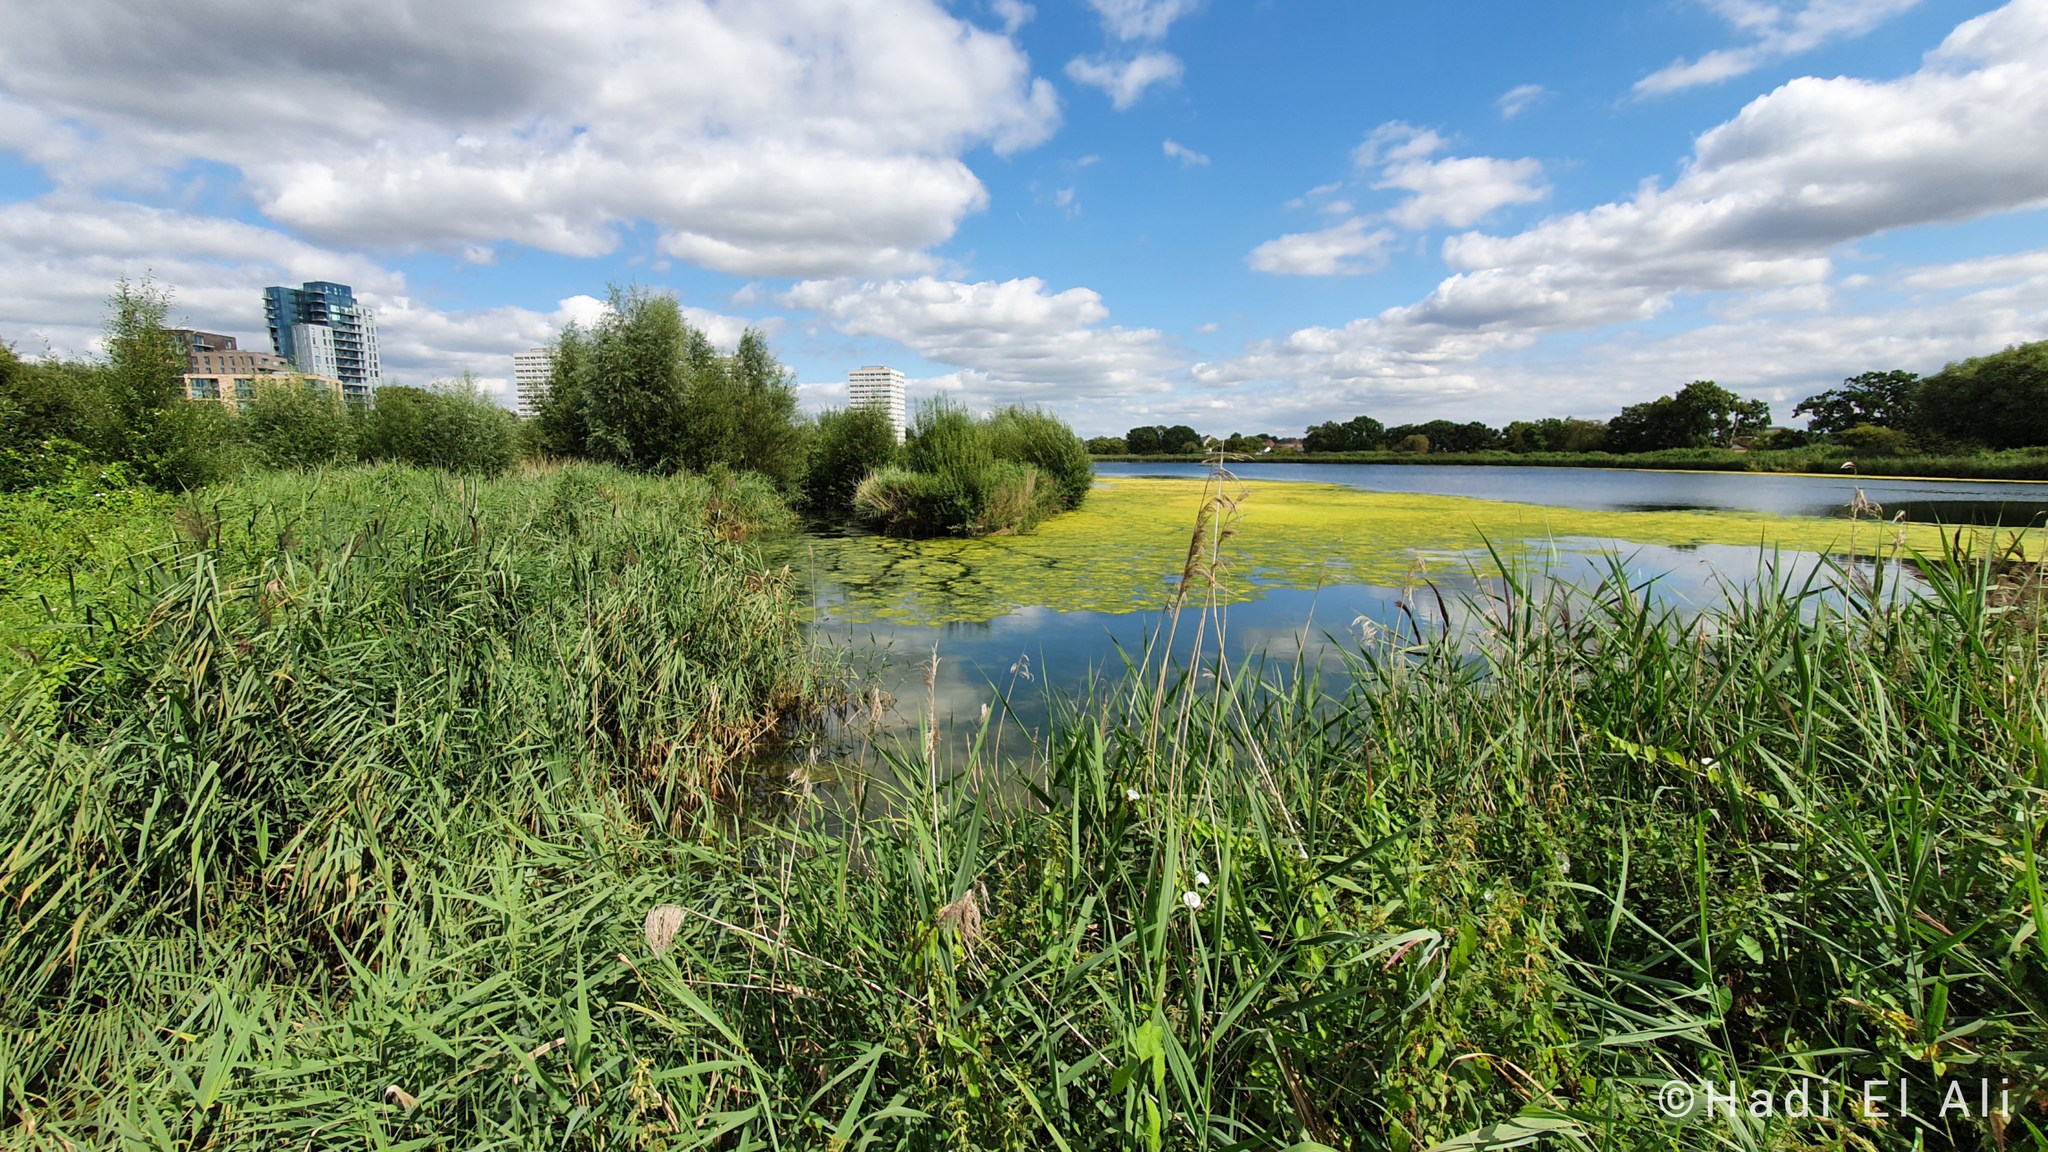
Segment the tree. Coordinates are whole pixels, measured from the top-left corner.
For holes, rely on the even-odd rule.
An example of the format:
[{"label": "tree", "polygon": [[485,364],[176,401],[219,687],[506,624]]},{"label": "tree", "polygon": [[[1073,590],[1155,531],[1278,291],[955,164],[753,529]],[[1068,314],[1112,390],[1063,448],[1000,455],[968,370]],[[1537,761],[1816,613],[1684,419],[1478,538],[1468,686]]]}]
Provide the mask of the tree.
[{"label": "tree", "polygon": [[1122,438],[1110,436],[1096,436],[1088,439],[1086,443],[1087,450],[1094,455],[1117,455],[1130,454],[1127,442]]},{"label": "tree", "polygon": [[1155,455],[1163,452],[1161,436],[1164,429],[1158,426],[1141,426],[1131,428],[1124,438],[1128,453],[1136,455]]},{"label": "tree", "polygon": [[1184,425],[1176,425],[1162,429],[1160,434],[1162,454],[1193,454],[1202,452],[1204,448],[1204,438],[1191,427]]},{"label": "tree", "polygon": [[1858,425],[1870,425],[1882,428],[1910,429],[1916,421],[1921,381],[1916,373],[1895,370],[1883,372],[1867,372],[1844,380],[1842,386],[1803,400],[1794,410],[1794,416],[1809,416],[1808,429],[1815,433],[1832,436]]},{"label": "tree", "polygon": [[130,461],[145,481],[161,488],[181,489],[199,486],[217,478],[226,468],[227,413],[220,406],[187,403],[184,390],[186,351],[165,325],[171,295],[148,280],[136,284],[123,279],[109,301],[105,390],[112,427],[102,449],[112,458]]},{"label": "tree", "polygon": [[1335,452],[1368,451],[1379,447],[1386,438],[1387,430],[1380,422],[1368,416],[1360,415],[1342,423],[1328,422],[1307,429],[1304,439],[1304,450],[1311,452]]},{"label": "tree", "polygon": [[1608,426],[1607,446],[1610,451],[1630,453],[1715,446],[1732,447],[1738,437],[1747,437],[1770,427],[1769,404],[1760,400],[1746,400],[1710,381],[1694,381],[1674,395],[1625,408]]},{"label": "tree", "polygon": [[1427,439],[1432,452],[1477,452],[1497,447],[1500,443],[1500,432],[1481,422],[1458,423],[1440,419],[1420,424],[1403,425],[1388,429],[1385,434],[1387,441],[1396,443],[1411,436],[1421,435]]},{"label": "tree", "polygon": [[557,341],[548,396],[538,415],[539,439],[544,451],[599,460],[642,471],[704,470],[719,466],[762,473],[786,487],[795,483],[804,464],[804,435],[790,373],[776,361],[761,333],[749,329],[732,357],[721,356],[704,333],[688,323],[672,295],[613,290],[607,310],[587,335],[572,323]]},{"label": "tree", "polygon": [[1924,381],[1918,399],[1919,426],[1943,439],[1979,443],[1996,449],[2048,445],[2048,341],[2010,347],[2000,352],[1948,365]]}]

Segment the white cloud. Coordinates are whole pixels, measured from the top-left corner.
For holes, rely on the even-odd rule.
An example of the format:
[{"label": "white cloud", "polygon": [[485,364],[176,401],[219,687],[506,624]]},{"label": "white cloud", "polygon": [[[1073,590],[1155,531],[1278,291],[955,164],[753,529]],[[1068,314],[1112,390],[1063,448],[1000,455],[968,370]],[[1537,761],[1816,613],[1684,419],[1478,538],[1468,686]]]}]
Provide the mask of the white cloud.
[{"label": "white cloud", "polygon": [[1707,6],[1752,40],[1741,46],[1713,51],[1693,60],[1679,60],[1637,82],[1634,89],[1636,96],[1655,96],[1742,76],[1772,62],[1807,52],[1836,40],[1861,36],[1886,21],[1917,6],[1920,0],[1804,0],[1798,4],[1763,0],[1704,0]]},{"label": "white cloud", "polygon": [[1897,278],[1899,286],[1911,289],[1948,289],[2017,281],[2030,281],[2048,277],[2048,249],[1911,269]]},{"label": "white cloud", "polygon": [[1097,12],[1106,30],[1119,40],[1157,40],[1164,36],[1173,22],[1196,8],[1196,0],[1088,0],[1089,5]]},{"label": "white cloud", "polygon": [[1496,102],[1502,118],[1508,120],[1515,119],[1549,94],[1549,90],[1539,84],[1530,83],[1518,86],[1503,94]]},{"label": "white cloud", "polygon": [[1108,326],[1109,313],[1096,291],[1077,287],[1054,293],[1036,278],[970,283],[925,277],[877,282],[805,281],[783,296],[784,305],[814,311],[842,334],[892,340],[927,360],[960,370],[960,383],[979,399],[990,401],[1105,401],[1168,389],[1167,378],[1182,365],[1159,331]]},{"label": "white cloud", "polygon": [[1066,73],[1074,81],[1098,88],[1110,96],[1114,107],[1119,110],[1129,109],[1152,85],[1177,83],[1183,74],[1182,63],[1171,54],[1163,52],[1145,52],[1127,61],[1118,62],[1098,57],[1078,57],[1067,63]]},{"label": "white cloud", "polygon": [[1195,151],[1169,138],[1163,142],[1163,153],[1166,157],[1179,160],[1183,166],[1208,166],[1211,161],[1209,156]]},{"label": "white cloud", "polygon": [[1013,35],[1025,24],[1031,21],[1037,15],[1034,6],[1021,0],[991,0],[990,9],[1002,22],[1004,35]]},{"label": "white cloud", "polygon": [[1548,196],[1541,163],[1533,159],[1503,159],[1488,157],[1453,157],[1435,161],[1410,160],[1388,165],[1373,186],[1379,189],[1400,189],[1415,193],[1386,214],[1389,220],[1402,227],[1418,231],[1439,224],[1463,228],[1479,222],[1501,207],[1537,202]]},{"label": "white cloud", "polygon": [[278,15],[257,0],[208,0],[203,20],[186,7],[99,0],[29,0],[0,8],[0,146],[17,150],[67,188],[157,184],[194,159],[238,168],[249,195],[267,216],[325,241],[461,249],[513,241],[577,256],[610,252],[626,224],[652,221],[671,254],[740,274],[804,274],[928,266],[926,251],[986,202],[986,192],[959,156],[984,144],[1009,152],[1042,142],[1058,122],[1056,94],[1006,36],[972,27],[932,0],[674,0],[511,1],[482,8],[385,0]]},{"label": "white cloud", "polygon": [[[1665,348],[1673,372],[1762,383],[1785,380],[1825,363],[1924,363],[2042,334],[2041,260],[2032,254],[1909,273],[1899,286],[1930,290],[2004,278],[2004,287],[1938,306],[1842,316],[1827,311],[1836,248],[1878,233],[2048,205],[2048,0],[2018,0],[1959,26],[1918,72],[1888,83],[1849,78],[1796,80],[1751,102],[1734,118],[1701,135],[1681,176],[1667,188],[1650,180],[1633,198],[1550,219],[1512,236],[1465,233],[1445,242],[1443,255],[1455,272],[1424,299],[1338,328],[1311,328],[1253,346],[1232,362],[1197,366],[1194,378],[1217,388],[1271,380],[1346,395],[1422,398],[1472,394],[1523,397],[1535,378],[1511,369],[1545,335],[1641,321],[1670,310],[1681,294],[1740,293],[1720,308],[1725,320],[1661,342],[1609,341],[1615,349]],[[1608,390],[1640,380],[1620,358],[1607,366],[1575,347],[1573,367],[1542,379],[1543,387]],[[1408,129],[1381,142],[1414,148],[1421,134]]]},{"label": "white cloud", "polygon": [[1357,275],[1377,270],[1387,262],[1385,250],[1395,237],[1393,232],[1383,229],[1368,231],[1366,219],[1355,217],[1331,227],[1312,232],[1287,234],[1259,245],[1247,255],[1247,265],[1255,271],[1279,275],[1324,276]]}]

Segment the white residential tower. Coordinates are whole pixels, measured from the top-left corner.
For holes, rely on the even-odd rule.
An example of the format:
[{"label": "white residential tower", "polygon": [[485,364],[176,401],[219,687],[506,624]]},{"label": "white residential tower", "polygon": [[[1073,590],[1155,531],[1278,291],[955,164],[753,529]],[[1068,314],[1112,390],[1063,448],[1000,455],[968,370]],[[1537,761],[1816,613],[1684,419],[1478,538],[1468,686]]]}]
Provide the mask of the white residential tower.
[{"label": "white residential tower", "polygon": [[904,441],[906,428],[905,388],[907,380],[901,371],[885,366],[865,366],[849,373],[849,398],[852,406],[878,408],[887,414],[899,442]]}]

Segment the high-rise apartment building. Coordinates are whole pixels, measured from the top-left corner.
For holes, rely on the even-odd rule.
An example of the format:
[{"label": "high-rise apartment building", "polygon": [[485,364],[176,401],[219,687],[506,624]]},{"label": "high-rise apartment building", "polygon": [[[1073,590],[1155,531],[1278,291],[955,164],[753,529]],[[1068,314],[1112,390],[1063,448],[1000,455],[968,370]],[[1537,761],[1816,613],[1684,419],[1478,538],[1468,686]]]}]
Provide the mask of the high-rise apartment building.
[{"label": "high-rise apartment building", "polygon": [[374,312],[356,302],[350,286],[319,281],[305,283],[299,288],[272,287],[264,289],[265,317],[274,351],[306,374],[339,379],[345,399],[367,401],[382,379]]},{"label": "high-rise apartment building", "polygon": [[849,373],[849,399],[852,406],[878,408],[887,414],[899,443],[905,438],[906,424],[905,390],[906,378],[901,371],[885,366],[865,366]]},{"label": "high-rise apartment building", "polygon": [[536,415],[547,397],[551,381],[553,349],[541,347],[514,354],[515,365],[516,411],[521,418],[530,418]]}]

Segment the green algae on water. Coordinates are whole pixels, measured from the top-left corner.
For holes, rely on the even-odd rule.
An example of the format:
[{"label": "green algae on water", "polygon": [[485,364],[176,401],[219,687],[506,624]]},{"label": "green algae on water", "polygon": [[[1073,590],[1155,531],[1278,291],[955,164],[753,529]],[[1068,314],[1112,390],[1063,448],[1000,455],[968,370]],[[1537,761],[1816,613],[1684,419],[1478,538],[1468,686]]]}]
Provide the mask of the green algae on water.
[{"label": "green algae on water", "polygon": [[[1899,545],[1935,552],[1941,547],[1937,527],[1738,512],[1686,511],[1638,512],[1595,511],[1457,497],[1364,491],[1320,482],[1246,482],[1235,534],[1224,546],[1223,595],[1232,600],[1254,599],[1267,587],[1312,587],[1335,582],[1401,586],[1424,569],[1463,568],[1489,543],[1505,560],[1537,559],[1554,548],[1581,551],[1638,544],[1681,546],[1719,544],[1803,552],[1888,551]],[[807,540],[809,556],[791,560],[800,570],[806,565],[831,599],[819,606],[847,623],[934,624],[990,620],[1027,606],[1108,613],[1160,610],[1171,601],[1205,486],[1199,479],[1105,478],[1082,509],[1052,519],[1029,535],[920,541],[864,536]]]}]

